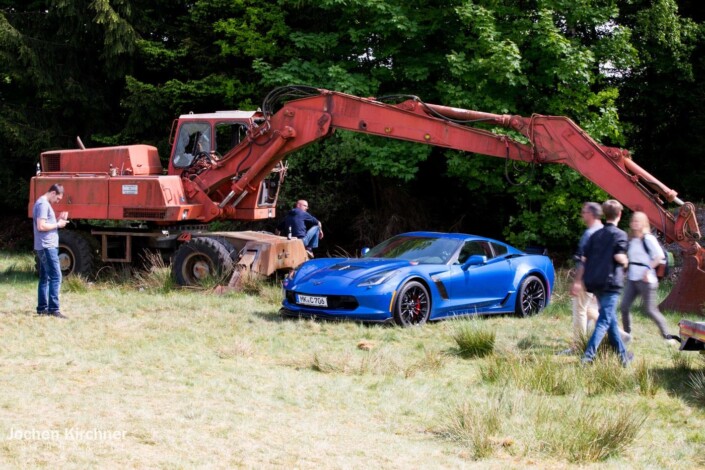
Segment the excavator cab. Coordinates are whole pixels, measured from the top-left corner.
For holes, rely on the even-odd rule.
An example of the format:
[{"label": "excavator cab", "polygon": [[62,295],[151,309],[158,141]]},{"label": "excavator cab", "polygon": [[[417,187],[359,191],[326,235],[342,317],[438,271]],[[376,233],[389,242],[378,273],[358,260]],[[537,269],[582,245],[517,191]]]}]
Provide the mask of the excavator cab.
[{"label": "excavator cab", "polygon": [[218,161],[231,150],[244,140],[250,127],[254,125],[253,117],[257,112],[241,111],[223,111],[214,113],[181,115],[173,124],[170,141],[172,148],[170,167],[170,174],[177,174],[193,166],[202,156],[206,156],[212,161]]},{"label": "excavator cab", "polygon": [[187,122],[182,125],[179,130],[179,134],[176,140],[176,146],[173,154],[172,163],[175,168],[187,168],[192,165],[197,155],[204,152],[210,154],[211,131],[210,124],[206,122]]}]

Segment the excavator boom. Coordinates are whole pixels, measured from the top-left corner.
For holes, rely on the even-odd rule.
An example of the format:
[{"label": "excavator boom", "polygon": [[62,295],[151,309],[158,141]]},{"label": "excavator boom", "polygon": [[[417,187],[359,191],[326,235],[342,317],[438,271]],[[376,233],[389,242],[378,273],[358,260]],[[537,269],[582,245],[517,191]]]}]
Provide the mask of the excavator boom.
[{"label": "excavator boom", "polygon": [[[663,233],[667,242],[677,242],[684,253],[684,267],[671,293],[661,306],[671,310],[702,313],[705,302],[705,275],[703,249],[698,242],[701,236],[693,204],[681,201],[676,193],[634,162],[626,150],[601,145],[567,117],[535,115],[528,117],[494,114],[425,103],[414,96],[365,98],[332,91],[300,86],[274,89],[264,100],[261,111],[229,111],[181,116],[172,130],[173,147],[168,168],[165,175],[155,147],[140,145],[92,149],[50,151],[42,154],[42,171],[31,181],[28,213],[31,217],[32,202],[54,183],[66,184],[68,196],[57,210],[70,210],[72,219],[148,222],[148,227],[176,228],[174,233],[186,231],[185,226],[219,220],[255,220],[275,217],[278,192],[286,172],[283,161],[289,154],[329,135],[338,129],[419,143],[528,163],[568,165],[631,209],[645,212],[654,228]],[[130,261],[129,247],[133,236],[153,240],[155,230],[144,233],[98,233],[102,238],[102,261]],[[222,245],[223,236],[211,235],[212,240],[201,244],[208,263],[228,262],[229,255],[219,248],[217,253],[208,247]],[[125,253],[119,256],[110,254],[111,238],[124,238]],[[194,273],[205,264],[182,251],[186,273],[192,265]],[[175,247],[189,237],[179,235],[178,240],[156,240],[151,245]],[[499,134],[476,127],[479,122],[508,129],[507,134]],[[280,250],[278,257],[280,267],[294,259]],[[512,137],[514,132],[524,137],[520,140]],[[680,208],[672,214],[671,206]]]},{"label": "excavator boom", "polygon": [[[679,200],[676,191],[668,187],[633,161],[628,151],[599,144],[567,117],[535,115],[528,117],[493,114],[425,103],[414,97],[397,104],[391,104],[372,98],[363,98],[327,90],[311,89],[309,96],[289,101],[275,112],[272,103],[266,100],[263,107],[266,117],[266,126],[252,135],[251,140],[234,149],[225,158],[240,162],[240,155],[246,154],[252,163],[247,171],[231,185],[230,190],[233,197],[255,190],[256,183],[278,162],[291,152],[327,136],[336,129],[375,135],[530,163],[567,165],[597,185],[632,210],[645,212],[654,228],[664,234],[666,241],[678,243],[684,254],[683,270],[671,293],[661,306],[666,309],[702,313],[705,302],[705,277],[703,249],[697,241],[701,238],[693,204]],[[521,133],[530,143],[522,143],[507,135],[501,135],[470,126],[481,121]],[[209,179],[222,180],[219,176],[206,174],[201,180],[205,188],[209,187]],[[680,206],[675,216],[668,208],[668,204]],[[260,157],[252,156],[259,149]]]}]

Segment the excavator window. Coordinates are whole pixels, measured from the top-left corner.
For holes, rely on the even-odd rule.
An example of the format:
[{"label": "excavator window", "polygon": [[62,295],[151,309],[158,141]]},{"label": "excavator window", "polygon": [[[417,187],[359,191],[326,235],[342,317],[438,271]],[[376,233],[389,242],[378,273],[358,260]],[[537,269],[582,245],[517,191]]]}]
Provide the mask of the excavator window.
[{"label": "excavator window", "polygon": [[215,131],[216,138],[215,147],[218,156],[225,156],[229,151],[241,143],[245,139],[248,128],[244,123],[221,122],[216,124]]},{"label": "excavator window", "polygon": [[211,128],[209,124],[201,122],[188,122],[181,126],[177,140],[176,149],[174,153],[173,162],[174,167],[179,168],[187,168],[192,164],[196,156],[201,153],[210,153],[211,149]]}]

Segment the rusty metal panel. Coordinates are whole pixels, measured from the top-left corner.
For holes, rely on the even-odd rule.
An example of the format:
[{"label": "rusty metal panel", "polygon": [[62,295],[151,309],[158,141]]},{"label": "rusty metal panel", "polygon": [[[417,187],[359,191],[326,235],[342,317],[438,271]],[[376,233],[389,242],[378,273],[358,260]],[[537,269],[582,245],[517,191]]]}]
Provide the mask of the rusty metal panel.
[{"label": "rusty metal panel", "polygon": [[62,184],[64,188],[64,197],[61,202],[54,206],[55,212],[68,211],[70,219],[105,219],[108,215],[108,195],[107,188],[109,177],[105,175],[93,175],[89,177],[73,175],[50,175],[32,178],[30,194],[36,196],[30,202],[30,207],[37,198],[48,191],[52,184]]},{"label": "rusty metal panel", "polygon": [[303,242],[298,239],[289,239],[269,233],[250,231],[242,232],[211,232],[208,236],[218,236],[226,239],[240,252],[242,256],[238,265],[250,271],[269,276],[278,271],[292,269],[300,265],[308,259]]},{"label": "rusty metal panel", "polygon": [[87,173],[108,174],[113,167],[116,175],[159,175],[164,172],[156,148],[148,145],[130,145],[126,146],[107,147],[101,148],[57,150],[41,153],[42,172]]}]

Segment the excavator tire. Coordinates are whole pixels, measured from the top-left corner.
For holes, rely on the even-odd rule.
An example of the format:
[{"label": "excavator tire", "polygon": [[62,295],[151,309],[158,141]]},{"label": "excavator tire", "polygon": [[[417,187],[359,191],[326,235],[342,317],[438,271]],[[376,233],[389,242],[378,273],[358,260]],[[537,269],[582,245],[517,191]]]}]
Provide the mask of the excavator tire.
[{"label": "excavator tire", "polygon": [[209,237],[194,238],[180,246],[174,254],[172,262],[172,273],[178,285],[183,286],[196,286],[211,278],[218,280],[227,279],[233,269],[233,261],[231,255],[231,249],[218,239]]},{"label": "excavator tire", "polygon": [[59,260],[63,277],[74,275],[79,275],[86,278],[90,278],[94,275],[98,265],[97,250],[97,243],[89,234],[71,230],[59,230]]}]

